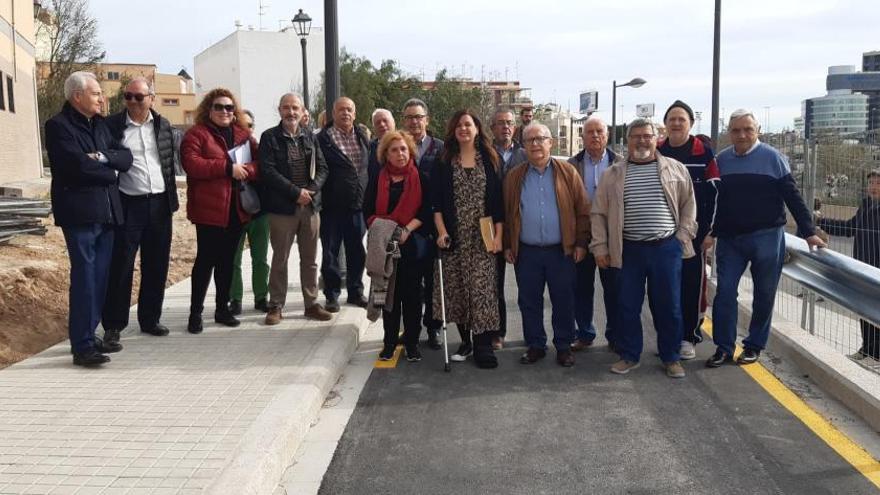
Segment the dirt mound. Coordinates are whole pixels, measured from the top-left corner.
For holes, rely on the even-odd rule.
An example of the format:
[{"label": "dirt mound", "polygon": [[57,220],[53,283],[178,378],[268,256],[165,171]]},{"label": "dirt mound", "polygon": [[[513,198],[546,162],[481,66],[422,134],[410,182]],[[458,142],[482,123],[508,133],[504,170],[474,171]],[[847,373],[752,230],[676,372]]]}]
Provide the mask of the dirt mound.
[{"label": "dirt mound", "polygon": [[[69,287],[69,264],[66,248],[61,230],[53,225],[53,218],[44,221],[49,230],[45,236],[19,236],[6,245],[0,245],[0,368],[22,360],[67,338],[68,295]],[[196,251],[195,230],[185,217],[186,188],[179,185],[178,191],[181,207],[174,217],[172,248],[168,280],[169,286],[189,276]],[[133,301],[136,301],[140,276],[137,261],[134,278]]]}]

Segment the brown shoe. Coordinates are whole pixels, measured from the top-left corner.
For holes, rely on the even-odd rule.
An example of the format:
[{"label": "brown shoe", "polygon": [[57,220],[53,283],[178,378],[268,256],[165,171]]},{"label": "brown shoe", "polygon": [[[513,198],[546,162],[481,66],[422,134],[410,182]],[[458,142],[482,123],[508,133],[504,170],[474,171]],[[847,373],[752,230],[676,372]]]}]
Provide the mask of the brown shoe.
[{"label": "brown shoe", "polygon": [[305,310],[304,315],[306,318],[321,321],[327,321],[331,320],[333,316],[330,312],[326,310],[318,303],[316,303]]},{"label": "brown shoe", "polygon": [[578,352],[585,350],[593,345],[593,340],[588,340],[577,339],[570,345],[571,351]]},{"label": "brown shoe", "polygon": [[529,348],[526,353],[523,354],[520,359],[520,363],[525,364],[533,364],[542,359],[546,356],[546,350],[537,348]]},{"label": "brown shoe", "polygon": [[278,306],[272,306],[266,316],[265,321],[265,325],[277,325],[281,320],[283,318],[281,308]]},{"label": "brown shoe", "polygon": [[572,367],[575,363],[575,359],[573,353],[570,351],[559,351],[557,354],[557,362],[560,366],[567,367]]}]

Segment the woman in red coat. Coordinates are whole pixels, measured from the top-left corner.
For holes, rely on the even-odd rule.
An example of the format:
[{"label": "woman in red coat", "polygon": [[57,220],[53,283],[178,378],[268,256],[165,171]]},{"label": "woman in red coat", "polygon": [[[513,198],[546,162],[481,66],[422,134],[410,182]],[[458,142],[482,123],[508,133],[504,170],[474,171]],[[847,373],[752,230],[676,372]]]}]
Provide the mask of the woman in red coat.
[{"label": "woman in red coat", "polygon": [[[242,209],[239,190],[243,181],[254,181],[257,177],[257,148],[234,96],[229,90],[218,88],[207,93],[196,110],[196,125],[187,132],[181,144],[181,161],[187,176],[187,217],[197,228],[197,253],[192,272],[192,290],[188,332],[196,334],[202,331],[202,311],[207,290],[213,271],[216,293],[215,322],[234,327],[240,323],[229,311],[228,306],[235,254],[242,232],[242,225],[250,221],[250,215]],[[249,150],[249,157],[233,159],[228,151],[243,145]]]}]

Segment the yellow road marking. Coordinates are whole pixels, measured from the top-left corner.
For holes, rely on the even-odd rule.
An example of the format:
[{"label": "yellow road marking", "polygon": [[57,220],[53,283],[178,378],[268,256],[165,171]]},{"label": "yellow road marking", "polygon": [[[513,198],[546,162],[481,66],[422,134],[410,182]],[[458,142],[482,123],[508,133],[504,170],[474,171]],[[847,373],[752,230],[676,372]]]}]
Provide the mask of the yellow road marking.
[{"label": "yellow road marking", "polygon": [[[875,458],[814,410],[788,388],[759,362],[740,367],[770,395],[797,418],[815,434],[877,487],[880,487],[880,463]],[[712,337],[712,321],[706,318],[703,325],[703,329]],[[737,345],[735,356],[743,350]]]},{"label": "yellow road marking", "polygon": [[374,365],[375,368],[382,368],[386,369],[395,368],[402,354],[403,350],[403,346],[398,345],[395,350],[395,351],[391,360],[384,361],[377,359]]}]

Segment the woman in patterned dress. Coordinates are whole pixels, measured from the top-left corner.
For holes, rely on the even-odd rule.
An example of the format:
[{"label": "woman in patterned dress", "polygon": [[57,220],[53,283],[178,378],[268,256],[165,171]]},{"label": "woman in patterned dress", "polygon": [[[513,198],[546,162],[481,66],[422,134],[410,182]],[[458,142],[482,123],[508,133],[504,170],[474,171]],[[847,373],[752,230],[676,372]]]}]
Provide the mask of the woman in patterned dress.
[{"label": "woman in patterned dress", "polygon": [[[455,322],[463,341],[457,352],[450,358],[454,361],[464,361],[472,352],[477,366],[484,368],[498,367],[492,346],[491,333],[498,330],[500,323],[496,282],[496,257],[502,248],[503,205],[500,180],[498,176],[499,159],[477,116],[469,110],[461,110],[454,115],[447,126],[444,153],[431,175],[432,204],[435,224],[438,232],[437,243],[442,252],[446,313],[447,322]],[[481,235],[480,222],[481,217],[491,217],[494,228],[494,238],[491,250],[487,250]],[[435,271],[434,295],[433,300],[435,314],[441,314],[439,272]]]}]

